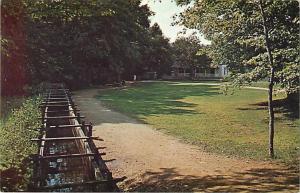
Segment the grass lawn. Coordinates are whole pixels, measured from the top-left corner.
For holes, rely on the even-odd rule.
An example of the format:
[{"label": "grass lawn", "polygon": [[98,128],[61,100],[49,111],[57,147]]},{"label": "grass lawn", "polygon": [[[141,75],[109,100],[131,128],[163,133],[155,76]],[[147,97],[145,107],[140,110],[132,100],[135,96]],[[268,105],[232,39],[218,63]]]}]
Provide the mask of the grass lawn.
[{"label": "grass lawn", "polygon": [[[236,91],[234,95],[222,95],[217,85],[203,85],[192,82],[184,82],[163,82],[141,83],[136,86],[122,89],[109,89],[101,91],[97,97],[106,105],[112,108],[151,125],[156,128],[178,137],[190,143],[196,144],[202,147],[206,150],[227,155],[247,157],[261,160],[268,159],[268,115],[267,106],[261,102],[266,102],[268,92],[260,90],[246,89]],[[299,150],[299,119],[291,118],[280,108],[277,108],[275,127],[275,148],[276,158],[289,164],[296,163]],[[279,99],[284,98],[284,94],[275,96],[275,99]]]},{"label": "grass lawn", "polygon": [[[256,82],[251,83],[250,87],[251,86],[256,87],[268,88],[269,83],[266,81],[260,81]],[[278,85],[275,85],[275,89],[277,86]]]}]

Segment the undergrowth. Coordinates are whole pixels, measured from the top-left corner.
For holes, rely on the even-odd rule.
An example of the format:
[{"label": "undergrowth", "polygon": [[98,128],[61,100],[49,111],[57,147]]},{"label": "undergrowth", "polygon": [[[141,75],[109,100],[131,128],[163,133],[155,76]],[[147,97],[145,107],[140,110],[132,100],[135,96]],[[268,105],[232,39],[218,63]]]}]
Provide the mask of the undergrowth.
[{"label": "undergrowth", "polygon": [[40,97],[27,98],[20,107],[12,110],[7,116],[4,122],[0,126],[0,161],[1,183],[1,191],[26,191],[30,180],[31,173],[32,173],[30,165],[30,155],[37,152],[37,145],[30,141],[31,138],[37,137],[38,133],[35,129],[41,126],[41,123],[39,119],[40,115],[39,105],[41,101]]}]

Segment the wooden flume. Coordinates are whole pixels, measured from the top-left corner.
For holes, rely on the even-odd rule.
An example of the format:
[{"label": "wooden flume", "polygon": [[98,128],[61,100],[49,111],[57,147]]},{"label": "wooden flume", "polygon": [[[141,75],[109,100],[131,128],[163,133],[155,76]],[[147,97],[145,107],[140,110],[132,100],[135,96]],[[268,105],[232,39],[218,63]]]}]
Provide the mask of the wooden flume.
[{"label": "wooden flume", "polygon": [[76,107],[71,96],[71,92],[61,84],[51,84],[43,95],[43,101],[40,106],[42,116],[41,118],[43,125],[39,130],[40,134],[38,138],[32,139],[32,141],[38,143],[39,147],[37,155],[33,156],[34,164],[34,172],[32,188],[33,191],[80,191],[84,192],[91,191],[118,191],[116,183],[125,179],[126,177],[113,179],[112,175],[101,156],[105,155],[105,152],[99,152],[93,140],[104,141],[98,137],[92,136],[92,123],[86,124],[84,120],[84,116],[80,115],[79,111]]}]

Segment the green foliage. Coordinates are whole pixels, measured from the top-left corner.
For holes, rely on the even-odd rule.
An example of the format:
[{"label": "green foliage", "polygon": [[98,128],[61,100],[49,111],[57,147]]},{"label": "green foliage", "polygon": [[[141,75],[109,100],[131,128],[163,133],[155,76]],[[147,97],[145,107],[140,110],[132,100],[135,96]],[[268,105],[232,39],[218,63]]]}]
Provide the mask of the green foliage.
[{"label": "green foliage", "polygon": [[156,72],[160,75],[167,74],[170,72],[170,68],[173,63],[173,60],[172,49],[169,43],[169,39],[165,38],[158,24],[156,23],[154,24],[149,29],[149,35],[148,42],[145,46],[148,44],[147,48],[144,50],[143,57],[144,67],[145,71]]},{"label": "green foliage", "polygon": [[[121,1],[117,0],[88,0],[72,1],[68,0],[54,1],[49,1],[45,0],[37,1],[32,0],[12,1],[4,0],[1,5],[5,13],[12,14],[16,11],[24,11],[18,15],[20,21],[24,21],[22,26],[25,26],[25,30],[19,28],[15,31],[21,32],[25,35],[26,45],[26,62],[21,65],[26,65],[27,73],[31,75],[32,86],[44,81],[55,82],[64,82],[70,87],[89,86],[87,85],[116,81],[127,78],[131,79],[134,74],[140,75],[147,71],[153,70],[161,74],[166,72],[172,61],[170,50],[169,40],[160,33],[156,33],[154,29],[160,30],[158,25],[150,26],[149,16],[153,14],[149,9],[147,5],[142,5],[140,0]],[[1,45],[3,47],[14,37],[7,37],[5,35]],[[20,6],[25,9],[20,10]]]},{"label": "green foliage", "polygon": [[220,85],[220,91],[225,95],[229,95],[227,94],[233,95],[235,91],[236,88],[232,87],[233,86],[229,83],[224,83]]},{"label": "green foliage", "polygon": [[266,19],[265,26],[267,30],[268,40],[273,58],[274,66],[270,66],[265,43],[266,41],[264,32],[262,15],[260,9],[260,2],[252,0],[246,1],[225,0],[219,1],[202,0],[204,1],[177,0],[178,5],[186,5],[191,2],[191,5],[185,12],[181,14],[178,22],[190,28],[196,28],[208,39],[212,41],[209,54],[215,64],[224,64],[228,66],[235,80],[239,76],[239,83],[257,81],[270,76],[270,68],[274,68],[275,72],[275,82],[279,83],[288,93],[297,92],[299,89],[299,69],[296,67],[299,62],[299,39],[298,35],[299,23],[299,2],[292,0],[283,1],[279,0],[275,0],[261,1]]},{"label": "green foliage", "polygon": [[1,137],[0,144],[0,152],[1,160],[0,158],[1,182],[1,188],[6,191],[26,190],[26,184],[29,182],[30,170],[28,165],[29,163],[28,159],[31,154],[35,154],[37,151],[37,146],[29,140],[32,138],[37,137],[38,133],[35,129],[40,127],[41,123],[39,119],[40,115],[40,111],[38,107],[40,103],[40,98],[29,98],[23,103],[21,107],[15,109],[10,113],[8,118],[0,128],[0,133]]},{"label": "green foliage", "polygon": [[67,0],[57,1],[33,1],[27,0],[26,4],[28,12],[28,41],[30,49],[28,68],[31,72],[36,82],[47,80],[52,81],[54,76],[56,81],[62,81],[73,87],[82,85],[82,86],[109,81],[119,81],[124,78],[132,77],[133,74],[142,73],[152,67],[147,67],[149,54],[164,49],[163,46],[168,46],[168,41],[164,40],[159,40],[165,42],[157,46],[150,31],[150,23],[148,17],[153,14],[146,5],[141,5],[139,0],[124,1],[112,0],[105,0],[71,1]]},{"label": "green foliage", "polygon": [[6,0],[1,2],[1,96],[12,96],[25,94],[24,93],[21,88],[27,83],[27,78],[24,74],[25,70],[25,43],[24,20],[24,6],[22,1],[16,0]]},{"label": "green foliage", "polygon": [[208,57],[204,51],[208,48],[202,45],[201,45],[200,41],[197,37],[192,35],[193,36],[185,37],[181,37],[177,38],[175,42],[171,45],[174,51],[175,64],[179,67],[187,69],[190,68],[194,69],[197,68],[206,68],[210,66],[211,62],[210,58]]}]

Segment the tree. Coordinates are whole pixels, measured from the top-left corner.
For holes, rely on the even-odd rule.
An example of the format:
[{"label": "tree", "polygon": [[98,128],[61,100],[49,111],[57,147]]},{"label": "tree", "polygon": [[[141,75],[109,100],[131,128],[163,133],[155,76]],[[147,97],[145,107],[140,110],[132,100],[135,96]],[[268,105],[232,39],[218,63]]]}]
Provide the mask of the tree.
[{"label": "tree", "polygon": [[178,37],[172,45],[174,51],[175,63],[176,63],[184,69],[193,69],[193,73],[195,73],[197,68],[202,68],[202,69],[206,68],[210,66],[210,60],[206,54],[204,52],[200,52],[202,49],[202,51],[206,49],[206,47],[201,44],[199,39],[195,36],[191,36],[187,37]]},{"label": "tree", "polygon": [[1,4],[1,66],[0,71],[1,75],[1,95],[4,96],[20,95],[24,94],[23,88],[28,81],[28,77],[26,76],[25,69],[26,41],[25,43],[25,28],[24,24],[25,14],[24,6],[21,1],[14,0],[9,1],[2,1]]},{"label": "tree", "polygon": [[173,62],[172,52],[170,44],[168,38],[164,37],[162,32],[158,24],[154,23],[149,29],[149,36],[147,44],[149,44],[148,45],[143,54],[144,68],[145,71],[157,72],[159,76],[163,75],[164,74],[168,74],[170,70],[170,68]]},{"label": "tree", "polygon": [[198,29],[208,39],[212,41],[212,43],[209,54],[216,63],[226,64],[232,72],[234,83],[239,84],[247,82],[251,82],[266,78],[269,80],[268,95],[269,123],[269,153],[270,157],[274,157],[274,149],[273,145],[274,133],[273,89],[274,84],[279,84],[286,91],[288,95],[299,92],[299,71],[297,67],[299,60],[298,50],[299,46],[298,28],[299,26],[299,17],[298,12],[300,4],[296,1],[267,0],[265,1],[245,0],[241,1],[229,0],[214,1],[208,0],[199,1],[185,0],[177,0],[178,5],[186,5],[192,2],[193,4],[183,13],[182,13],[178,22],[190,28]]},{"label": "tree", "polygon": [[[13,8],[19,8],[23,6],[20,23],[24,28],[23,37],[17,39],[22,39],[25,43],[27,52],[20,52],[25,55],[21,65],[26,70],[25,77],[31,77],[31,84],[35,85],[43,81],[49,81],[64,82],[71,88],[86,86],[92,84],[104,83],[108,81],[119,81],[133,73],[142,66],[144,58],[143,55],[150,47],[150,41],[143,42],[150,39],[150,25],[149,16],[153,14],[149,9],[147,5],[142,5],[140,0],[121,1],[115,0],[88,0],[72,1],[68,0],[54,1],[43,0],[39,1],[30,0],[12,1],[5,0],[1,6],[13,7],[8,9],[8,13],[12,13]],[[11,26],[4,26],[6,31],[20,31]],[[8,42],[12,42],[13,39],[6,33],[2,33]],[[6,41],[2,40],[0,46],[5,47]],[[9,21],[3,16],[2,24]],[[15,77],[12,73],[7,72],[11,77]],[[8,50],[11,53],[20,53],[16,52]],[[9,67],[4,60],[5,66]]]}]

